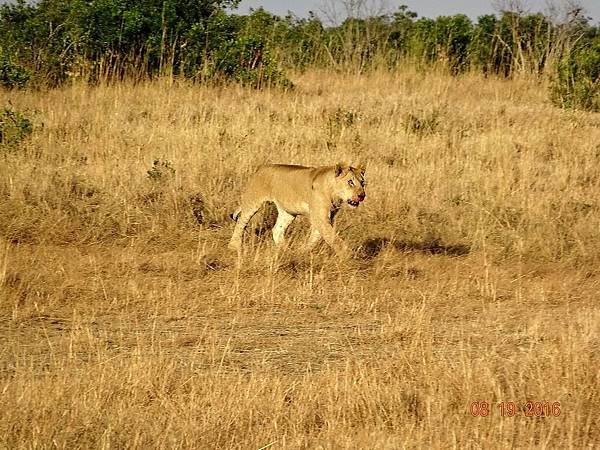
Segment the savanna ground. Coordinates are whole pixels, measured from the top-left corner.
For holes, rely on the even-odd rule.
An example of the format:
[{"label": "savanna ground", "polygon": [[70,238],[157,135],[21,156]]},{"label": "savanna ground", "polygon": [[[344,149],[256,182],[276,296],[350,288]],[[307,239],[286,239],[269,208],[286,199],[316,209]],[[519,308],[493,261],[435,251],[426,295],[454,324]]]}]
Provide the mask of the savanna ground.
[{"label": "savanna ground", "polygon": [[[422,73],[407,69],[395,74],[346,76],[314,71],[293,77],[298,88],[290,92],[156,82],[93,87],[78,85],[43,92],[0,92],[0,101],[34,116],[35,130],[30,139],[17,147],[2,148],[0,172],[0,447],[9,448],[590,448],[600,446],[599,346],[600,230],[600,115],[558,110],[548,103],[545,82]],[[241,264],[225,249],[233,227],[228,218],[244,180],[260,162],[316,164],[367,160],[367,202],[356,211],[339,215],[339,231],[356,251],[354,259],[339,263],[324,245],[311,256],[274,252],[266,226],[272,218],[267,210],[246,235],[247,252]],[[526,402],[560,402],[560,416],[526,417]],[[300,246],[308,228],[301,218],[290,229],[291,248]],[[488,417],[472,417],[470,407],[475,400],[491,404]],[[514,417],[502,417],[498,404],[503,401],[520,405]]]}]

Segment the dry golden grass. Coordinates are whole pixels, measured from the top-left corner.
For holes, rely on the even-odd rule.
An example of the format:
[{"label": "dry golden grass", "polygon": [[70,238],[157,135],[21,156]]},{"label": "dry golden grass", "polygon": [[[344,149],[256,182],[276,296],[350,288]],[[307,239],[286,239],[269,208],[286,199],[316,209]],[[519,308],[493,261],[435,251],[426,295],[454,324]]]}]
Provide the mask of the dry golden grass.
[{"label": "dry golden grass", "polygon": [[[354,77],[315,72],[293,77],[299,88],[292,92],[200,87],[159,82],[98,87],[76,86],[45,92],[0,92],[0,102],[34,114],[37,129],[27,144],[0,153],[0,448],[592,448],[600,445],[599,334],[600,116],[556,110],[547,102],[544,83],[405,72]],[[340,215],[340,233],[356,250],[355,259],[338,263],[325,246],[310,257],[275,253],[259,217],[246,238],[247,253],[240,267],[225,248],[233,226],[227,219],[245,177],[261,162],[320,164],[367,158],[368,198],[363,208]],[[559,417],[526,417],[526,401],[561,402]],[[473,401],[487,401],[491,406],[489,417],[473,417],[468,410]],[[497,404],[503,401],[523,406],[514,417],[502,417]],[[300,219],[291,231],[292,249],[304,236],[306,225]],[[159,164],[150,177],[154,159],[170,163],[175,172]]]}]

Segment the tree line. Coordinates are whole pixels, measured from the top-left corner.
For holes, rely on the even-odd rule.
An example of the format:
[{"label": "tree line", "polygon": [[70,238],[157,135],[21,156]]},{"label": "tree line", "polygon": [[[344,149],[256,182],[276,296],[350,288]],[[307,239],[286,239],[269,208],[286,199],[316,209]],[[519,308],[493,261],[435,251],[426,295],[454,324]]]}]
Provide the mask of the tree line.
[{"label": "tree line", "polygon": [[55,86],[70,80],[81,79],[91,82],[129,78],[140,79],[157,76],[176,76],[202,82],[225,82],[233,80],[256,87],[271,85],[292,87],[285,70],[303,70],[314,67],[357,73],[378,69],[394,69],[400,65],[413,64],[419,67],[439,66],[456,75],[469,71],[504,77],[522,74],[550,75],[553,79],[551,96],[561,106],[600,110],[600,27],[592,25],[579,8],[573,8],[560,20],[538,13],[534,14],[508,10],[495,15],[484,15],[474,21],[465,15],[441,16],[435,19],[420,18],[405,5],[390,13],[367,15],[351,14],[343,21],[328,26],[314,13],[305,18],[276,16],[260,8],[244,16],[231,12],[238,0],[41,0],[33,4],[21,0],[0,7],[0,83],[8,87],[23,87],[29,84]]}]

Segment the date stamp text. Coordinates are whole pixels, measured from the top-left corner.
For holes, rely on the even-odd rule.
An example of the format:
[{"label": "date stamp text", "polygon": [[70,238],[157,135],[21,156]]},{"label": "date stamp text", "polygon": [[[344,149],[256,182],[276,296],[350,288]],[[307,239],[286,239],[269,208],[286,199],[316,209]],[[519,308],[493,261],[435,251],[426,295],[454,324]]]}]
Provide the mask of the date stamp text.
[{"label": "date stamp text", "polygon": [[492,403],[484,401],[472,401],[469,406],[469,411],[472,416],[479,417],[486,417],[498,414],[502,417],[508,417],[521,416],[533,418],[534,417],[557,417],[561,415],[561,404],[557,401],[553,402],[547,401],[528,401],[524,403],[512,402],[513,401]]}]

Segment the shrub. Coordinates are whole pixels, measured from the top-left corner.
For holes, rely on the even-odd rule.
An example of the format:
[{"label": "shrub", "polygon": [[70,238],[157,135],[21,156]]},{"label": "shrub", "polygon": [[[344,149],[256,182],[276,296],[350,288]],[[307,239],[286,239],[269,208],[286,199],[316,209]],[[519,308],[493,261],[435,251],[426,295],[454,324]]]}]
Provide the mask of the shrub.
[{"label": "shrub", "polygon": [[255,88],[261,88],[267,86],[277,86],[287,88],[293,87],[292,83],[278,66],[276,60],[272,57],[268,48],[261,38],[253,36],[248,37],[244,36],[223,44],[216,52],[214,56],[214,65],[213,76],[227,80],[233,80]]},{"label": "shrub", "polygon": [[561,60],[558,64],[556,77],[551,85],[551,99],[557,105],[566,108],[582,109],[596,112],[600,112],[600,35],[589,44],[572,51]]},{"label": "shrub", "polygon": [[12,62],[11,59],[0,53],[0,85],[7,88],[18,88],[20,89],[26,87],[31,77],[31,75],[28,70],[19,65]]},{"label": "shrub", "polygon": [[6,106],[0,114],[0,147],[16,145],[21,142],[33,132],[33,122],[23,114]]}]

